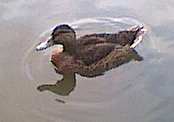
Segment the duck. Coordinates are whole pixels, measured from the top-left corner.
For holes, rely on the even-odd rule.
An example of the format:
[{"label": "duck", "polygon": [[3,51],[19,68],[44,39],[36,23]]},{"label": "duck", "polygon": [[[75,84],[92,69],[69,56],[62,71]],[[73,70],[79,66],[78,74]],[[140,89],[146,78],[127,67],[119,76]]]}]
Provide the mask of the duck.
[{"label": "duck", "polygon": [[62,51],[58,50],[59,49],[53,51],[51,55],[51,62],[55,67],[55,71],[60,74],[80,74],[81,76],[90,77],[95,77],[99,75],[102,75],[107,71],[122,64],[126,63],[132,60],[141,61],[143,58],[139,55],[135,49],[138,43],[136,38],[141,38],[138,40],[142,41],[142,36],[145,34],[146,30],[143,26],[134,26],[125,30],[122,30],[118,32],[114,33],[101,33],[97,34],[97,33],[86,35],[78,38],[77,39],[75,30],[70,26],[66,24],[63,24],[56,26],[53,30],[48,40],[39,43],[36,48],[36,51],[41,51],[46,49],[54,45],[63,45],[63,49]]}]

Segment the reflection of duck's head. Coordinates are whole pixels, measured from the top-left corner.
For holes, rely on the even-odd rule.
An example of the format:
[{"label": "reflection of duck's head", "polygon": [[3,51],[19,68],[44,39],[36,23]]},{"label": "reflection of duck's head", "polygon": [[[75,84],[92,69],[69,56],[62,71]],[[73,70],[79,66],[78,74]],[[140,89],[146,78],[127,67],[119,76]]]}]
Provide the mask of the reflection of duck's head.
[{"label": "reflection of duck's head", "polygon": [[66,96],[70,94],[74,89],[76,85],[76,81],[75,74],[65,74],[63,78],[62,79],[57,81],[57,83],[53,84],[43,84],[37,87],[38,90],[42,92],[43,91],[47,91],[45,90],[50,91],[51,91],[51,92],[62,96]]},{"label": "reflection of duck's head", "polygon": [[38,51],[43,50],[51,46],[58,44],[62,44],[64,47],[64,51],[67,50],[65,51],[71,50],[68,52],[74,52],[72,51],[75,45],[76,36],[75,31],[68,25],[64,24],[62,25],[56,26],[53,30],[52,34],[51,35],[48,40],[39,44],[39,46],[37,46],[36,50]]}]

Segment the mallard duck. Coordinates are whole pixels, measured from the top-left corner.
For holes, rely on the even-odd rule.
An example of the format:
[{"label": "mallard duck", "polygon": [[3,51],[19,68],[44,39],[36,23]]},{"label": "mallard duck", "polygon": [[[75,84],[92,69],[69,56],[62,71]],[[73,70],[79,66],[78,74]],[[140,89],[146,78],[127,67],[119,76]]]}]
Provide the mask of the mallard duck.
[{"label": "mallard duck", "polygon": [[63,74],[63,79],[59,80],[54,84],[44,84],[37,87],[38,91],[43,91],[48,90],[56,94],[63,95],[69,95],[75,87],[76,81],[75,75],[76,73],[86,77],[93,77],[103,75],[105,71],[107,71],[122,64],[129,62],[133,59],[139,61],[143,59],[134,49],[138,43],[142,41],[142,37],[146,30],[142,27],[138,26],[130,28],[126,30],[111,34],[104,33],[100,34],[92,34],[83,36],[77,39],[75,31],[68,25],[63,24],[55,27],[49,39],[45,41],[40,43],[36,48],[37,52],[43,50],[51,46],[59,44],[63,45],[63,49],[56,48],[52,51],[51,58],[52,63],[55,67],[55,71],[60,74]]},{"label": "mallard duck", "polygon": [[142,57],[138,55],[134,48],[135,47],[137,42],[135,42],[136,39],[143,35],[145,31],[144,27],[137,26],[126,30],[120,31],[118,33],[114,33],[108,34],[109,33],[94,34],[86,35],[81,37],[77,39],[76,34],[73,28],[68,25],[64,24],[63,25],[59,25],[53,29],[53,31],[50,38],[46,41],[39,44],[36,48],[37,51],[40,51],[54,45],[59,44],[63,45],[63,50],[62,52],[56,51],[53,52],[51,56],[51,61],[56,68],[56,72],[61,74],[70,73],[77,73],[83,76],[90,77],[92,77],[103,74],[106,71],[110,69],[120,65],[133,59],[138,60],[142,60]]}]

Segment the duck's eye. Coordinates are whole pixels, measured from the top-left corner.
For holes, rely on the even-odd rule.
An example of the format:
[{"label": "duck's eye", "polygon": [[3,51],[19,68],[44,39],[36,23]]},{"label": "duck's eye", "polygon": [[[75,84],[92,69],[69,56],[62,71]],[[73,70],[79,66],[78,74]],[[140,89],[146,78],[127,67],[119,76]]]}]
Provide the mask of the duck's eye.
[{"label": "duck's eye", "polygon": [[52,39],[54,39],[61,34],[57,33],[52,35]]}]

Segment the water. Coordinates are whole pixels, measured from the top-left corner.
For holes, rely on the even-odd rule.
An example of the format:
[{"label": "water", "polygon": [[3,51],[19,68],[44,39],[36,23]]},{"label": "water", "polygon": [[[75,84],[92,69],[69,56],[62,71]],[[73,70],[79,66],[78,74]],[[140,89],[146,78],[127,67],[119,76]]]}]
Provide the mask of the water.
[{"label": "water", "polygon": [[[68,0],[62,1],[32,1],[16,0],[12,1],[4,0],[0,2],[0,19],[1,31],[0,35],[1,39],[0,50],[0,64],[1,68],[0,73],[0,100],[0,121],[5,122],[18,122],[22,121],[29,122],[46,122],[50,121],[57,122],[80,122],[84,121],[89,122],[113,122],[117,121],[130,122],[168,122],[173,121],[174,97],[173,93],[174,81],[172,69],[174,65],[173,50],[173,19],[174,21],[173,10],[174,2],[171,0],[163,1],[165,0],[144,0],[131,2],[131,0],[120,1],[110,0],[93,0],[84,1],[80,0],[72,1]],[[72,23],[87,18],[92,19],[97,17],[132,18],[146,24],[150,30],[145,38],[143,43],[135,49],[145,58],[142,62],[131,62],[108,72],[102,76],[94,78],[88,78],[77,76],[76,86],[69,96],[62,96],[49,92],[39,92],[36,86],[47,83],[55,83],[57,79],[61,79],[61,75],[56,75],[48,62],[49,56],[36,53],[32,53],[27,60],[28,68],[27,72],[24,63],[24,59],[29,51],[37,41],[39,35],[55,25],[59,23]],[[90,33],[95,30],[88,29],[83,31],[77,30],[83,33]],[[107,29],[104,31],[112,31]]]}]

